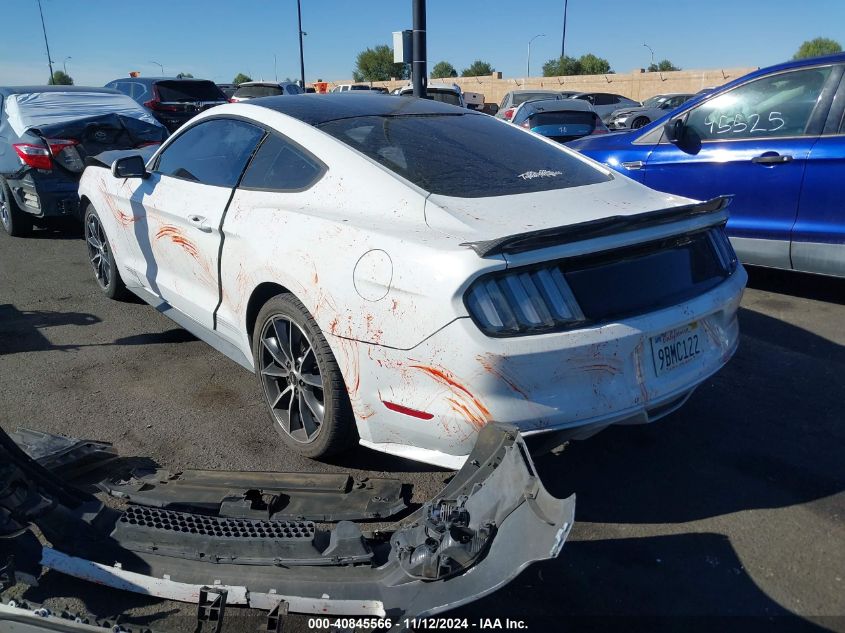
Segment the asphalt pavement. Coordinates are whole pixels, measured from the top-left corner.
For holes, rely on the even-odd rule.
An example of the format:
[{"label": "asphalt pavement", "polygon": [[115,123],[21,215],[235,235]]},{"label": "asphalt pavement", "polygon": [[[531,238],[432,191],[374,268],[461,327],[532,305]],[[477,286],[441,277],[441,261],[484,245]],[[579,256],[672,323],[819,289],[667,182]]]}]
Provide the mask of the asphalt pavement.
[{"label": "asphalt pavement", "polygon": [[[483,629],[484,618],[524,620],[532,633],[561,630],[845,631],[845,281],[754,268],[741,306],[741,347],[725,370],[701,386],[681,410],[652,425],[613,428],[536,461],[545,486],[558,497],[577,492],[576,523],[559,559],[528,568],[508,587],[450,615],[467,617],[472,629]],[[13,239],[0,233],[0,425],[7,430],[23,427],[113,443],[120,455],[175,470],[184,468],[347,472],[397,476],[413,484],[413,501],[420,503],[434,495],[452,473],[361,449],[325,464],[289,454],[269,423],[254,377],[144,304],[108,301],[95,285],[80,235],[66,231],[37,231],[33,238]],[[49,571],[38,588],[15,587],[10,595],[107,616],[120,613],[155,630],[193,630],[194,607],[106,590]],[[225,630],[258,630],[264,626],[261,613],[232,610]],[[292,619],[286,631],[309,630],[302,617]]]}]

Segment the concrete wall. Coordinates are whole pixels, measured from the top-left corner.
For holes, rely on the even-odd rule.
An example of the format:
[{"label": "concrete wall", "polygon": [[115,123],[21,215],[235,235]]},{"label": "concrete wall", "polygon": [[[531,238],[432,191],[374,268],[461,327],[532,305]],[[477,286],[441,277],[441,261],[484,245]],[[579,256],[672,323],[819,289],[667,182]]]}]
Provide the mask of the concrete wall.
[{"label": "concrete wall", "polygon": [[[484,93],[486,103],[500,103],[506,93],[514,89],[536,88],[590,92],[607,92],[619,94],[640,101],[656,94],[680,92],[694,93],[705,87],[715,87],[742,76],[757,68],[734,68],[713,70],[688,70],[660,73],[648,73],[637,70],[626,74],[590,75],[551,77],[511,78],[503,79],[499,73],[483,77],[456,78],[449,80],[430,80],[430,83],[448,82],[457,84],[465,91]],[[371,82],[375,86],[382,86],[391,89],[408,85],[407,79],[383,82]],[[355,83],[351,80],[329,82],[329,88],[342,83]]]}]

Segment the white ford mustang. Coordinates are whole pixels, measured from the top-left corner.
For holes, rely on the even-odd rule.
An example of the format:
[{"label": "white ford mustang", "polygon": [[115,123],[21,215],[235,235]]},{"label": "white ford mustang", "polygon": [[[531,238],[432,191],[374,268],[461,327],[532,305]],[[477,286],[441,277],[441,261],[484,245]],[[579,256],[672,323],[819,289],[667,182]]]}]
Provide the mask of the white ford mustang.
[{"label": "white ford mustang", "polygon": [[130,290],[256,375],[274,423],[289,448],[317,458],[359,443],[374,449],[448,467],[458,467],[473,446],[478,430],[490,421],[514,423],[526,435],[552,432],[556,439],[584,437],[611,424],[653,421],[682,405],[694,388],[728,362],[738,343],[736,312],[747,277],[724,234],[726,199],[701,203],[653,191],[550,141],[481,113],[409,97],[307,95],[268,98],[217,107],[196,117],[164,143],[147,163],[137,154],[87,168],[80,183],[88,251],[98,283],[110,298]]}]

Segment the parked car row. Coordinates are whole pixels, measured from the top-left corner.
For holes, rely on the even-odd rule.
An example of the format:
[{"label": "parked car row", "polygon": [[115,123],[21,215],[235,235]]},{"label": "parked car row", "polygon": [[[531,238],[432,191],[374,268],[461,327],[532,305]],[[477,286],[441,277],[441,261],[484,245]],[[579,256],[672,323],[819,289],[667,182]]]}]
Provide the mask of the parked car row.
[{"label": "parked car row", "polygon": [[[149,113],[130,102],[139,120],[158,131],[158,139],[134,137],[128,148],[89,158],[78,188],[87,250],[95,281],[108,298],[132,292],[255,374],[271,420],[290,449],[311,457],[327,456],[359,443],[374,449],[452,468],[462,464],[482,426],[495,419],[551,443],[585,437],[615,423],[651,422],[682,406],[694,389],[729,360],[739,340],[736,313],[746,277],[730,241],[750,263],[845,275],[841,136],[845,130],[845,54],[761,70],[683,103],[664,118],[628,132],[608,133],[591,100],[560,93],[510,94],[510,123],[446,102],[461,91],[444,85],[442,99],[387,98],[374,93],[268,96],[248,103],[226,103],[199,113],[158,146],[165,133]],[[14,111],[28,100],[9,93],[3,105],[13,128],[35,135],[40,152],[21,151],[59,165],[78,165],[64,143],[78,137],[37,120]]]}]

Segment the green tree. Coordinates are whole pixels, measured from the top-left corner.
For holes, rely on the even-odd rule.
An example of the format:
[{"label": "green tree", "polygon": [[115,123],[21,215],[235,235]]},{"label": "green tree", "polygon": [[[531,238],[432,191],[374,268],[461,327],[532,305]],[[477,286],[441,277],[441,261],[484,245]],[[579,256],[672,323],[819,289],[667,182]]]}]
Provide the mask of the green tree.
[{"label": "green tree", "polygon": [[580,74],[589,75],[606,74],[611,72],[611,68],[609,63],[606,59],[598,57],[590,52],[586,54],[582,55],[579,61],[581,68]]},{"label": "green tree", "polygon": [[194,76],[190,73],[185,73],[181,72],[177,74],[177,78],[194,78]]},{"label": "green tree", "polygon": [[496,70],[488,63],[481,60],[475,60],[469,67],[464,69],[461,74],[462,77],[468,77],[487,76],[491,75]]},{"label": "green tree", "polygon": [[457,72],[453,65],[446,61],[441,61],[434,65],[431,71],[431,78],[434,79],[457,77]]},{"label": "green tree", "polygon": [[662,72],[679,71],[682,69],[680,67],[676,67],[672,62],[667,59],[664,59],[657,63],[651,63],[647,69],[647,72]]},{"label": "green tree", "polygon": [[591,53],[587,53],[578,58],[567,56],[549,60],[543,65],[543,75],[547,77],[558,76],[585,75],[614,73],[613,72],[608,61]]},{"label": "green tree", "polygon": [[238,73],[234,78],[232,82],[233,84],[238,85],[245,82],[249,82],[253,81],[251,77],[243,73]]},{"label": "green tree", "polygon": [[55,70],[49,85],[74,85],[73,78],[61,70]]},{"label": "green tree", "polygon": [[842,47],[840,43],[834,40],[827,38],[819,37],[812,40],[804,41],[792,58],[796,60],[828,55],[842,52]]},{"label": "green tree", "polygon": [[408,79],[408,71],[405,64],[393,62],[393,49],[386,45],[378,45],[373,48],[368,48],[358,53],[353,77],[355,82],[368,81],[386,81],[394,78]]},{"label": "green tree", "polygon": [[579,60],[573,57],[566,56],[555,59],[548,60],[543,66],[543,76],[547,77],[562,76],[568,76],[581,74],[581,66]]}]

